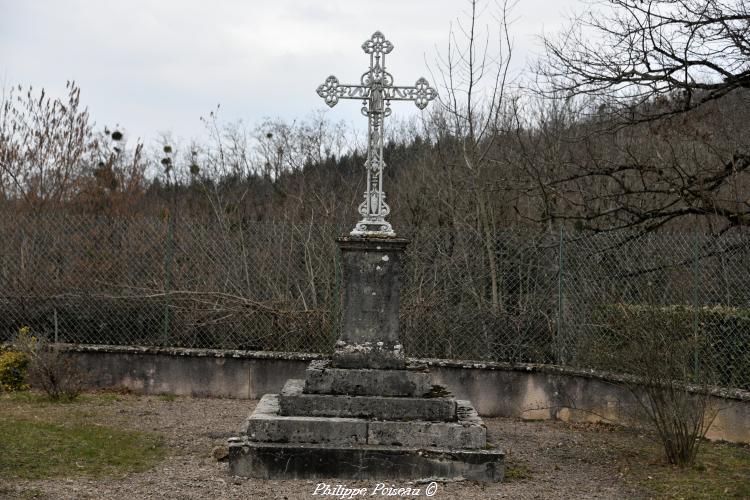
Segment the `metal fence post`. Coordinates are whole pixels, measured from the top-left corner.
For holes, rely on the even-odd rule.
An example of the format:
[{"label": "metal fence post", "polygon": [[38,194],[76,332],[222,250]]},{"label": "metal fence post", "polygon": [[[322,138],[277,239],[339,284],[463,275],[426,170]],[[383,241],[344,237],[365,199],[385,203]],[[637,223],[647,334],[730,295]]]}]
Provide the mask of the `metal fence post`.
[{"label": "metal fence post", "polygon": [[55,306],[53,309],[54,332],[54,342],[56,345],[59,341],[58,330],[59,332],[58,323],[58,316],[57,309]]},{"label": "metal fence post", "polygon": [[171,288],[172,272],[173,248],[174,218],[171,212],[168,212],[167,219],[167,236],[165,244],[164,264],[164,299],[163,322],[162,345],[168,346],[170,339],[170,323],[169,300],[169,292]]},{"label": "metal fence post", "polygon": [[559,232],[558,268],[558,288],[557,321],[557,342],[558,346],[557,351],[557,363],[561,365],[565,364],[565,345],[563,339],[563,282],[564,260],[563,256],[564,250],[564,229],[561,224]]},{"label": "metal fence post", "polygon": [[699,371],[699,345],[698,322],[699,307],[698,302],[699,271],[698,262],[698,245],[699,234],[696,230],[693,234],[692,249],[692,254],[693,302],[693,340],[694,344],[693,348],[694,354],[694,375],[697,379]]}]

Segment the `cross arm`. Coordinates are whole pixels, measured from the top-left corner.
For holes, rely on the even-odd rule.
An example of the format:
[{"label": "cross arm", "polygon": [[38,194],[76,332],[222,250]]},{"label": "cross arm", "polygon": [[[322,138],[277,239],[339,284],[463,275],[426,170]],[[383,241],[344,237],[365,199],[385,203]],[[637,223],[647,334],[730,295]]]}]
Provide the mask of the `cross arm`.
[{"label": "cross arm", "polygon": [[430,101],[437,97],[437,93],[435,89],[431,87],[425,78],[419,78],[413,87],[395,86],[384,88],[384,97],[389,100],[405,100],[414,101],[416,106],[420,109],[424,109]]},{"label": "cross arm", "polygon": [[331,75],[317,89],[318,95],[323,98],[328,106],[332,107],[336,105],[339,99],[366,99],[370,97],[370,87],[366,86],[358,85],[341,84],[335,76]]}]

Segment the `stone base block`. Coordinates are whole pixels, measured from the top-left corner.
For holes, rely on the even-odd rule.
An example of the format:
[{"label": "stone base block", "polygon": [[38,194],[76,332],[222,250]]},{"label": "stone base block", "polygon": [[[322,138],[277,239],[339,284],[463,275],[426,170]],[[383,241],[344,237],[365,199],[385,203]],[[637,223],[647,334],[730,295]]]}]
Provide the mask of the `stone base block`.
[{"label": "stone base block", "polygon": [[457,449],[482,449],[486,444],[486,430],[480,426],[465,426],[455,423],[429,422],[406,422],[384,421],[371,421],[368,426],[367,443],[371,444],[413,447],[424,446]]},{"label": "stone base block", "polygon": [[341,340],[336,343],[335,350],[332,356],[331,361],[332,366],[339,368],[355,369],[359,368],[382,369],[404,369],[407,365],[407,361],[400,344],[380,341],[376,342],[364,341],[360,343],[352,342],[346,342]]},{"label": "stone base block", "polygon": [[279,443],[259,443],[240,438],[229,443],[229,468],[232,475],[262,479],[309,479],[332,478],[359,480],[386,479],[392,480],[397,479],[412,480],[431,477],[454,479],[459,478],[484,482],[497,482],[502,480],[504,472],[504,453],[492,450],[468,450],[454,451],[436,448],[423,449],[383,446],[358,445],[353,447],[334,447],[329,445]]},{"label": "stone base block", "polygon": [[388,421],[370,421],[367,425],[367,443],[377,445],[389,445],[411,447],[431,447],[455,449],[483,449],[486,445],[486,429],[477,413],[468,401],[457,401],[458,417],[458,422],[435,422],[413,421],[408,422]]},{"label": "stone base block", "polygon": [[356,396],[313,394],[303,394],[304,380],[289,379],[285,385],[279,397],[280,415],[289,416],[302,416],[363,418],[383,420],[416,420],[449,422],[456,421],[456,401],[449,398],[420,398],[369,396]]},{"label": "stone base block", "polygon": [[304,393],[361,396],[369,396],[373,395],[384,396],[420,397],[429,393],[432,387],[429,373],[425,369],[409,368],[398,370],[362,369],[345,369],[332,367],[330,361],[324,360],[312,361],[306,371]]},{"label": "stone base block", "polygon": [[333,445],[345,445],[365,444],[367,440],[367,421],[362,419],[291,416],[279,416],[278,394],[267,394],[258,403],[255,410],[247,420],[246,433],[250,440],[262,442],[315,443],[327,443]]},{"label": "stone base block", "polygon": [[264,442],[297,443],[325,443],[342,446],[364,444],[401,446],[417,448],[430,447],[457,449],[483,449],[486,444],[486,429],[472,407],[465,401],[457,401],[458,422],[397,421],[369,420],[354,418],[291,416],[279,416],[278,394],[268,394],[263,397],[247,420],[245,433],[251,441]]}]

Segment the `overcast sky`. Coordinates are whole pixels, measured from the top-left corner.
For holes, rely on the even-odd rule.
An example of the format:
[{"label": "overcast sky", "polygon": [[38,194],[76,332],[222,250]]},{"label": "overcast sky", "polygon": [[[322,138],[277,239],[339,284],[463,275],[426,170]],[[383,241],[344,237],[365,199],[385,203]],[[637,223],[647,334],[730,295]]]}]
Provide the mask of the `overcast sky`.
[{"label": "overcast sky", "polygon": [[[411,85],[420,76],[431,77],[426,63],[433,63],[436,49],[444,50],[451,22],[466,15],[469,3],[464,0],[295,0],[119,0],[0,0],[0,84],[41,86],[60,96],[66,80],[76,80],[82,89],[82,99],[98,126],[121,124],[132,138],[141,137],[148,143],[167,130],[183,140],[202,135],[201,118],[221,103],[221,119],[256,123],[264,117],[299,118],[326,107],[314,90],[331,73],[345,83],[356,83],[369,62],[359,46],[377,29],[396,45],[387,62],[396,84]],[[538,47],[537,35],[558,30],[565,16],[581,8],[580,0],[520,0],[513,11],[514,69],[519,71]],[[333,120],[359,121],[358,105],[344,101],[328,112]],[[413,105],[397,103],[393,111],[403,116],[417,112]],[[479,22],[492,24],[492,18],[486,14]]]}]

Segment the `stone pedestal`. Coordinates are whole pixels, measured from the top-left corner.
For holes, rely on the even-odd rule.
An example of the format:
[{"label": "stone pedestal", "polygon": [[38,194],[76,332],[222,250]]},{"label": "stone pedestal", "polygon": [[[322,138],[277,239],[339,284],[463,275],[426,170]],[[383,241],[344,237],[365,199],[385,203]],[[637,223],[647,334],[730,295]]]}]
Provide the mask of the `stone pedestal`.
[{"label": "stone pedestal", "polygon": [[344,237],[337,240],[341,253],[343,281],[342,296],[341,331],[332,360],[335,367],[346,368],[404,368],[405,358],[399,339],[399,326],[398,322],[400,283],[402,257],[408,241],[404,239],[386,238]]},{"label": "stone pedestal", "polygon": [[428,369],[406,358],[399,340],[398,319],[401,262],[407,240],[392,238],[345,237],[338,240],[342,255],[343,275],[341,333],[331,360],[312,361],[303,380],[289,379],[279,394],[265,394],[247,421],[240,437],[230,439],[230,472],[235,475],[268,479],[314,479],[335,477],[345,479],[380,479],[461,478],[486,482],[503,480],[503,453],[487,443],[485,427],[470,402],[453,399],[442,387],[432,385]]}]

